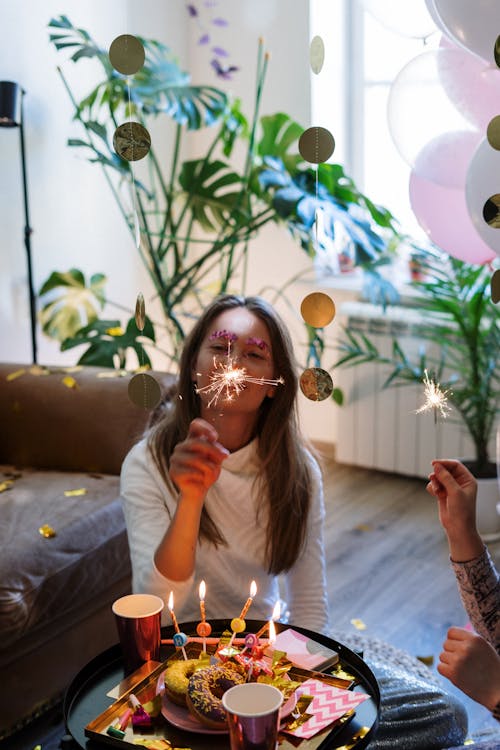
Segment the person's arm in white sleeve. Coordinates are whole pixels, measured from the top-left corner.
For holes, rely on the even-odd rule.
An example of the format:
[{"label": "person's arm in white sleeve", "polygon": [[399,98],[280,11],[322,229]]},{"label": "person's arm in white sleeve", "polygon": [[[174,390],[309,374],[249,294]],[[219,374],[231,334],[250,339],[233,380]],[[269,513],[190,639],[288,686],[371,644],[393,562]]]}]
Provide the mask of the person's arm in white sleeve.
[{"label": "person's arm in white sleeve", "polygon": [[154,562],[154,554],[170,524],[172,515],[175,511],[176,500],[169,491],[157,469],[146,445],[146,441],[142,441],[131,449],[123,464],[121,474],[121,495],[127,530],[132,568],[132,585],[134,593],[151,593],[160,596],[167,605],[170,591],[173,591],[176,610],[181,609],[192,588],[193,575],[182,581],[175,581],[163,575],[157,568]]},{"label": "person's arm in white sleeve", "polygon": [[321,472],[315,460],[311,458],[311,467],[313,479],[313,492],[306,536],[303,549],[298,559],[291,570],[285,575],[285,596],[290,612],[290,623],[310,629],[316,632],[327,634],[329,629],[329,614],[326,579],[326,569],[323,531],[325,519],[325,512]]}]

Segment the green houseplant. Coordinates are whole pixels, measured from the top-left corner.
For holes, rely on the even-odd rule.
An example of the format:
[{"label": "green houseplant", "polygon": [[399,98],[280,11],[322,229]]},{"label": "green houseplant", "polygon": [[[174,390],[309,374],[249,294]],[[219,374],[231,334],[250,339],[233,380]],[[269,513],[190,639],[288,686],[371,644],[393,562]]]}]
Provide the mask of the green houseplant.
[{"label": "green houseplant", "polygon": [[[74,116],[82,135],[68,142],[101,167],[160,301],[170,344],[169,355],[175,362],[188,325],[210,297],[230,289],[245,291],[251,239],[268,223],[282,224],[297,240],[309,259],[334,241],[339,221],[345,229],[354,250],[355,264],[364,267],[377,283],[372,285],[385,299],[391,287],[378,273],[378,267],[390,258],[399,235],[394,218],[387,209],[375,205],[359,191],[340,165],[323,163],[316,170],[299,155],[297,144],[303,128],[284,113],[260,116],[260,102],[268,59],[259,43],[253,115],[247,120],[239,101],[230,101],[224,90],[211,86],[193,86],[165,44],[141,38],[147,56],[143,68],[128,81],[111,67],[107,52],[95,43],[88,32],[74,27],[66,16],[50,21],[50,39],[58,51],[70,51],[73,64],[90,58],[99,61],[103,77],[83,99],[77,102],[61,66],[59,73],[74,107]],[[122,327],[121,320],[99,320],[99,315],[106,301],[104,274],[94,274],[88,283],[79,269],[52,273],[40,290],[42,302],[41,321],[44,332],[60,341],[63,350],[81,344],[88,345],[80,363],[124,366],[128,349],[135,349],[139,362],[150,364],[145,346],[155,346],[155,330],[151,324],[139,335],[131,319]],[[118,124],[131,119],[147,127],[159,118],[169,118],[173,126],[171,158],[167,166],[160,162],[154,142],[146,158],[133,167],[115,153],[111,140]],[[212,137],[202,158],[183,159],[190,131],[210,126]],[[321,338],[309,330],[309,361],[319,361]],[[320,248],[315,235],[316,211],[322,211],[324,230]]]},{"label": "green houseplant", "polygon": [[[417,357],[409,355],[398,340],[394,337],[390,356],[383,356],[369,336],[346,330],[338,348],[342,353],[335,366],[353,366],[365,362],[381,363],[392,368],[383,387],[422,382],[426,372],[446,391],[449,402],[469,433],[475,448],[475,454],[468,464],[475,476],[481,478],[496,476],[496,465],[490,459],[488,451],[499,410],[499,385],[498,356],[500,345],[500,312],[491,300],[490,289],[491,270],[487,267],[471,265],[452,258],[446,259],[438,254],[428,253],[424,262],[425,280],[412,283],[417,294],[415,305],[425,313],[425,322],[419,330],[423,342]],[[428,344],[435,345],[434,353],[428,351]]]}]

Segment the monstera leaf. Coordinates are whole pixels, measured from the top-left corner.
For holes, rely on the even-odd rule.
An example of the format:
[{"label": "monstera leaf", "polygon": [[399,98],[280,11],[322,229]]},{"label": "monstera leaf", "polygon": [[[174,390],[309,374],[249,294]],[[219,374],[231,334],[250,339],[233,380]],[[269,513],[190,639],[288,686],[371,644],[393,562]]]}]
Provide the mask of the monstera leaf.
[{"label": "monstera leaf", "polygon": [[213,232],[226,223],[230,217],[233,222],[241,220],[241,216],[234,210],[238,208],[238,198],[240,198],[241,177],[226,164],[220,160],[209,162],[202,160],[184,161],[179,177],[180,186],[190,196],[190,206],[193,217],[205,231]]},{"label": "monstera leaf", "polygon": [[66,272],[53,272],[40,289],[40,299],[45,302],[39,316],[43,331],[50,337],[62,342],[66,339],[75,335],[77,331],[98,318],[99,312],[104,307],[105,299],[104,289],[107,279],[105,275],[100,273],[92,275],[88,287],[83,273],[78,269],[73,268]]},{"label": "monstera leaf", "polygon": [[139,332],[134,316],[128,320],[126,331],[121,326],[119,320],[96,320],[78,331],[76,335],[63,341],[60,350],[65,351],[81,345],[89,344],[88,348],[80,358],[77,364],[114,368],[112,367],[125,368],[127,350],[132,349],[136,353],[139,366],[146,366],[151,367],[151,362],[141,340],[146,338],[151,344],[155,343],[154,329],[150,319],[146,317],[143,331]]},{"label": "monstera leaf", "polygon": [[97,58],[104,68],[105,78],[78,104],[78,111],[84,120],[96,121],[96,111],[102,108],[106,119],[120,107],[130,106],[132,111],[146,116],[164,113],[189,129],[198,129],[212,124],[222,117],[227,107],[227,97],[224,91],[211,86],[191,86],[189,74],[181,70],[172,51],[165,45],[155,40],[147,40],[138,36],[145,49],[145,64],[133,77],[121,76],[112,69],[107,50],[100,48],[85,30],[75,27],[65,15],[50,21],[49,26],[53,31],[49,38],[57,50],[69,48],[72,52],[71,59],[75,62],[84,57]]}]

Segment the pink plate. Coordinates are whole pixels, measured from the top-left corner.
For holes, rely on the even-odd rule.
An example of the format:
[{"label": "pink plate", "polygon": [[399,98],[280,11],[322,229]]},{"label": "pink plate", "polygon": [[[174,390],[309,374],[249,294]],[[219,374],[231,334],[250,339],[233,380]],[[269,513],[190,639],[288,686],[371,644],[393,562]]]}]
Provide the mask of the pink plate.
[{"label": "pink plate", "polygon": [[[195,733],[220,735],[229,733],[227,728],[221,729],[212,729],[204,725],[195,718],[192,715],[187,708],[180,706],[170,701],[164,693],[164,681],[162,672],[158,680],[157,687],[157,694],[162,693],[162,703],[161,714],[174,726],[183,730]],[[282,721],[295,709],[297,698],[294,692],[283,705],[280,712]]]},{"label": "pink plate", "polygon": [[195,733],[220,735],[227,734],[228,728],[220,729],[212,729],[204,725],[191,715],[188,709],[178,705],[169,700],[165,695],[163,695],[161,713],[172,725],[180,729]]}]

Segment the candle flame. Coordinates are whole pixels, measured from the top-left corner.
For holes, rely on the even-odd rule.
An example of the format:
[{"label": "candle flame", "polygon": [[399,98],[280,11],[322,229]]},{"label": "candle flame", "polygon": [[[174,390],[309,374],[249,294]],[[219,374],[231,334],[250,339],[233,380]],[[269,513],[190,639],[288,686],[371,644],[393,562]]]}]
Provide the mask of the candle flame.
[{"label": "candle flame", "polygon": [[252,580],[250,587],[250,597],[253,598],[254,598],[257,592],[257,586],[255,580]]},{"label": "candle flame", "polygon": [[269,644],[271,644],[275,642],[276,638],[276,631],[275,626],[273,620],[269,620]]},{"label": "candle flame", "polygon": [[279,599],[275,604],[272,615],[272,620],[274,621],[279,620],[279,619],[281,612],[281,607]]},{"label": "candle flame", "polygon": [[170,611],[173,611],[174,601],[173,591],[171,591],[169,596],[168,603],[168,607]]},{"label": "candle flame", "polygon": [[199,588],[199,597],[201,601],[205,599],[206,589],[206,585],[204,580],[203,579],[200,583]]}]

